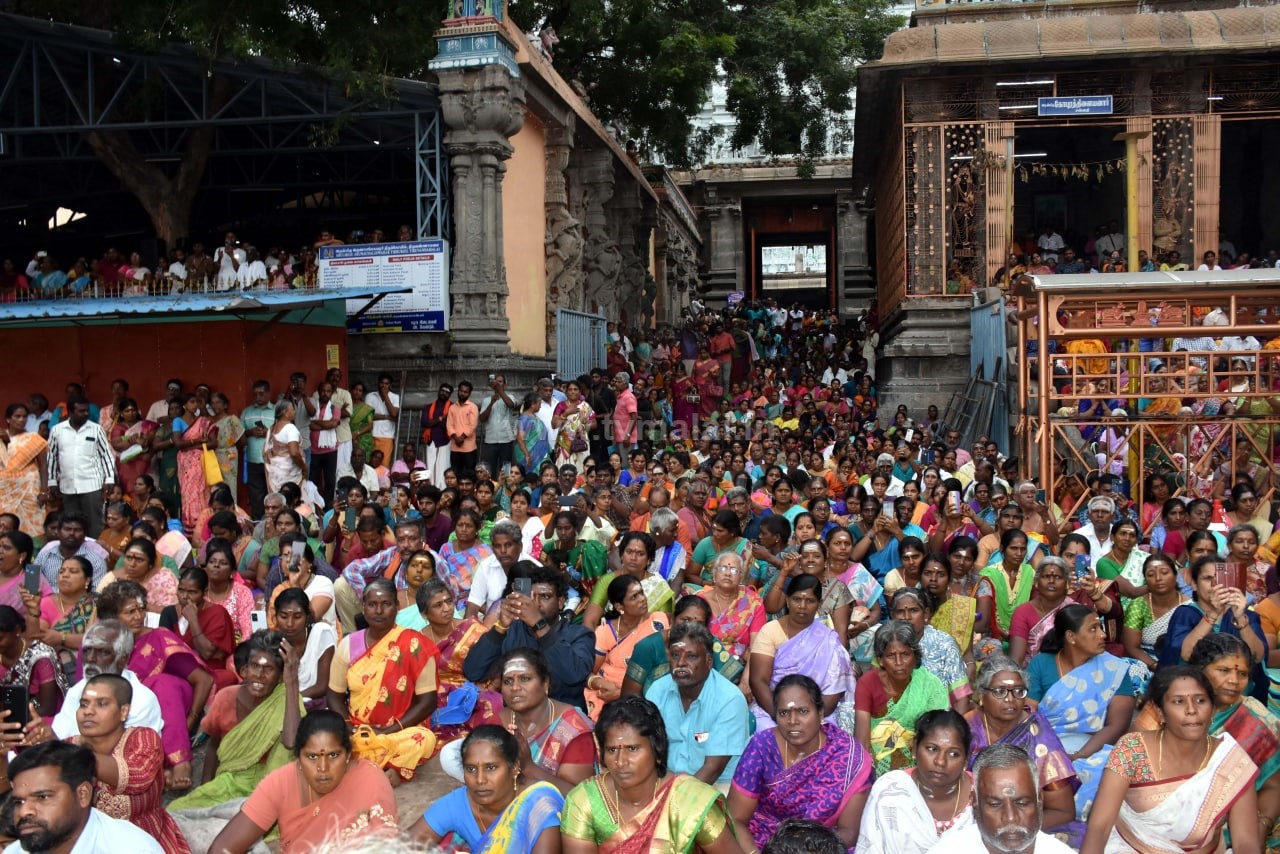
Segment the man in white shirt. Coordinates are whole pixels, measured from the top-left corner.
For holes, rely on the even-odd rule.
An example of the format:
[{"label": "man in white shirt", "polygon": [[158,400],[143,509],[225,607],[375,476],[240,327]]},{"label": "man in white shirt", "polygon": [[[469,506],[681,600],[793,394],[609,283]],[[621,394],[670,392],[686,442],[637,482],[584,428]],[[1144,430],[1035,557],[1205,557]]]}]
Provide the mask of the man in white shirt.
[{"label": "man in white shirt", "polygon": [[1091,524],[1080,527],[1074,532],[1089,542],[1092,563],[1094,567],[1112,549],[1111,529],[1115,516],[1115,502],[1107,495],[1097,495],[1088,502],[1088,516]]},{"label": "man in white shirt", "polygon": [[81,395],[71,395],[67,399],[68,418],[51,428],[47,451],[48,497],[55,498],[61,495],[64,512],[77,514],[86,520],[85,530],[89,537],[96,538],[103,529],[103,492],[116,478],[115,460],[106,434],[99,425],[89,420],[89,401]]},{"label": "man in white shirt", "polygon": [[111,851],[127,851],[133,854],[163,854],[164,850],[152,836],[129,822],[112,818],[94,808],[96,755],[86,746],[54,741],[24,750],[9,765],[12,788],[9,801],[11,811],[10,820],[19,838],[4,849],[4,854],[20,854],[24,852],[64,852],[68,854],[94,854]]},{"label": "man in white shirt", "polygon": [[1046,263],[1052,262],[1056,263],[1059,259],[1059,254],[1065,247],[1065,243],[1061,235],[1051,226],[1046,225],[1037,241],[1037,247],[1040,251],[1043,259]]},{"label": "man in white shirt", "polygon": [[[353,400],[348,389],[341,388],[341,370],[335,367],[328,370],[325,379],[332,385],[334,390],[330,400],[340,413],[340,421],[336,429],[338,445],[337,456],[337,470],[341,472],[351,466],[352,446],[352,435],[350,425],[350,418],[353,407]],[[377,494],[375,489],[370,495]]]},{"label": "man in white shirt", "polygon": [[241,267],[247,264],[247,255],[233,232],[226,232],[224,246],[217,249],[214,254],[213,259],[218,268],[216,276],[216,286],[218,290],[227,290],[239,286],[241,279]]},{"label": "man in white shirt", "polygon": [[1100,260],[1116,251],[1124,253],[1126,245],[1126,237],[1120,230],[1118,222],[1113,220],[1108,225],[1107,233],[1098,238],[1094,244]]},{"label": "man in white shirt", "polygon": [[59,713],[51,722],[51,732],[45,732],[38,727],[31,740],[42,740],[41,735],[65,739],[79,734],[76,711],[88,680],[94,676],[104,673],[116,674],[126,679],[132,688],[133,696],[125,727],[148,727],[162,734],[164,725],[156,695],[140,681],[136,674],[125,668],[134,647],[133,633],[118,620],[104,620],[89,628],[83,638],[81,647],[84,661],[84,679],[69,688]]},{"label": "man in white shirt", "polygon": [[483,442],[481,446],[480,460],[488,469],[490,475],[496,479],[502,472],[503,466],[513,461],[516,420],[519,414],[519,405],[507,391],[505,375],[498,373],[489,378],[491,394],[479,408],[479,422],[484,425]]},{"label": "man in white shirt", "polygon": [[365,488],[371,499],[379,494],[381,487],[376,470],[367,464],[366,454],[362,448],[356,446],[352,448],[350,463],[344,468],[339,465],[336,476],[340,479],[344,477],[355,477]]},{"label": "man in white shirt", "polygon": [[1202,263],[1197,267],[1197,271],[1221,271],[1222,268],[1217,264],[1217,254],[1210,250],[1205,252],[1202,257]]},{"label": "man in white shirt", "polygon": [[383,452],[384,465],[390,466],[395,459],[395,446],[396,430],[400,414],[400,397],[392,391],[392,378],[390,374],[384,373],[379,375],[376,390],[367,394],[366,401],[374,410],[372,433],[375,449]]},{"label": "man in white shirt", "polygon": [[542,378],[537,383],[536,390],[541,400],[540,408],[536,415],[543,423],[548,433],[548,443],[554,448],[558,430],[552,427],[552,419],[556,403],[554,397],[554,384],[550,378]]},{"label": "man in white shirt", "polygon": [[173,260],[168,269],[168,276],[178,284],[185,283],[188,274],[185,264],[185,251],[179,248],[174,250],[172,254]]},{"label": "man in white shirt", "polygon": [[1042,831],[1043,807],[1037,766],[1023,749],[1010,745],[998,743],[982,749],[973,765],[973,822],[947,831],[930,850],[928,854],[1069,854],[1073,849]]},{"label": "man in white shirt", "polygon": [[519,524],[507,518],[495,523],[491,531],[491,546],[493,554],[482,560],[476,567],[466,605],[466,614],[468,618],[479,614],[482,618],[491,606],[502,599],[511,573],[518,561],[525,559],[541,566],[539,561],[522,557],[523,532]]}]

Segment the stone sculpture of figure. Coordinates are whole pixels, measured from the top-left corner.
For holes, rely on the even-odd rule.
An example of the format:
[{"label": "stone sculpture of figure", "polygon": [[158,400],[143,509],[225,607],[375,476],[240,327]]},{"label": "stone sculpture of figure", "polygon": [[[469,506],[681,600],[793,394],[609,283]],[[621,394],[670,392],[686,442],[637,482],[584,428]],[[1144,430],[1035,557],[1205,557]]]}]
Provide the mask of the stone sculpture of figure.
[{"label": "stone sculpture of figure", "polygon": [[550,25],[542,28],[538,33],[535,46],[544,57],[549,61],[554,60],[554,47],[560,41],[554,27]]},{"label": "stone sculpture of figure", "polygon": [[1157,186],[1153,217],[1153,245],[1158,255],[1181,247],[1183,233],[1181,212],[1185,205],[1183,173],[1181,165],[1175,162],[1167,161]]},{"label": "stone sculpture of figure", "polygon": [[554,214],[547,227],[545,241],[548,292],[559,307],[577,308],[577,292],[582,268],[583,246],[581,223],[567,211],[561,210]]},{"label": "stone sculpture of figure", "polygon": [[951,213],[952,223],[951,229],[955,247],[968,247],[974,244],[974,229],[978,197],[978,189],[973,177],[972,169],[969,164],[963,164],[958,169],[952,181],[953,201]]},{"label": "stone sculpture of figure", "polygon": [[613,288],[617,281],[623,265],[623,258],[618,246],[604,233],[595,233],[589,237],[584,256],[584,268],[586,272],[586,295],[588,300],[599,301],[601,295],[608,289]]}]

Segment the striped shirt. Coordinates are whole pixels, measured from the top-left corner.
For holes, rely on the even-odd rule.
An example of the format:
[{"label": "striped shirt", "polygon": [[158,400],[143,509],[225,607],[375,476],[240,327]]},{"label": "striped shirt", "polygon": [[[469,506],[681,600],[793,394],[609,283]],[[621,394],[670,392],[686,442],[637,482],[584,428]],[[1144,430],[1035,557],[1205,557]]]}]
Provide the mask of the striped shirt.
[{"label": "striped shirt", "polygon": [[68,421],[61,421],[51,429],[48,441],[48,480],[64,494],[75,495],[90,493],[104,489],[104,484],[116,482],[115,463],[106,434],[97,423],[86,421],[78,430]]}]

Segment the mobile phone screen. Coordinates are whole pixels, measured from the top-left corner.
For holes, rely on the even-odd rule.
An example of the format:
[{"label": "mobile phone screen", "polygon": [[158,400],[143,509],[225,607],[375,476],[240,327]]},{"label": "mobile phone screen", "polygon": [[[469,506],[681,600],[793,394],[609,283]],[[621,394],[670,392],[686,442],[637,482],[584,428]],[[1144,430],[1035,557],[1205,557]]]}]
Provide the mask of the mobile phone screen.
[{"label": "mobile phone screen", "polygon": [[1091,568],[1091,556],[1086,554],[1075,556],[1074,567],[1074,571],[1077,582],[1090,574]]}]

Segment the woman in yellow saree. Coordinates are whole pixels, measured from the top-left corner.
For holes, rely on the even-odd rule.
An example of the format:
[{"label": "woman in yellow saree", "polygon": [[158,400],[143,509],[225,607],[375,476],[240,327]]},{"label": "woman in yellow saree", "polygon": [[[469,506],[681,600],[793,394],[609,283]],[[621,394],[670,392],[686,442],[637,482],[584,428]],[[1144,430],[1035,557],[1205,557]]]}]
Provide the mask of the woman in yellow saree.
[{"label": "woman in yellow saree", "polygon": [[352,738],[356,757],[367,759],[384,770],[393,786],[413,778],[416,768],[432,757],[438,740],[426,724],[437,703],[436,661],[438,652],[434,644],[418,632],[395,625],[398,604],[395,586],[389,579],[379,578],[370,581],[364,592],[363,613],[369,628],[343,636],[337,645],[330,670],[328,701],[331,710],[343,716],[357,728]]},{"label": "woman in yellow saree", "polygon": [[16,403],[7,406],[5,426],[0,431],[0,507],[19,516],[22,530],[26,532],[40,532],[43,515],[43,496],[47,487],[47,441],[37,433],[26,431],[27,407]]},{"label": "woman in yellow saree", "polygon": [[627,696],[605,705],[595,732],[605,771],[576,786],[567,796],[561,822],[562,850],[568,854],[659,854],[699,850],[708,854],[739,854],[742,850],[722,796],[713,788],[688,775],[667,772],[667,741],[664,722],[656,706],[639,696]]}]

